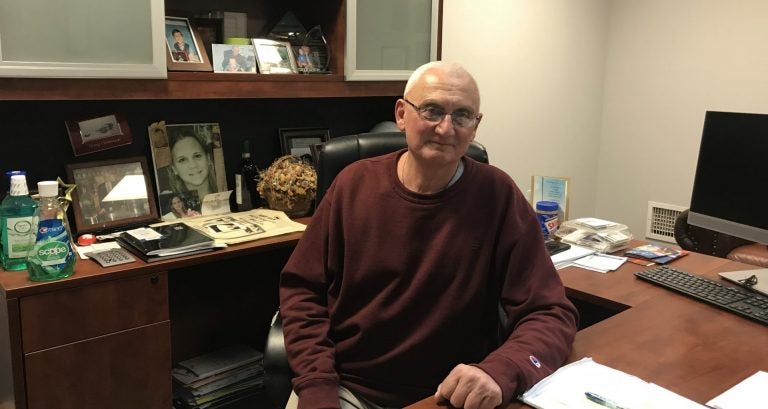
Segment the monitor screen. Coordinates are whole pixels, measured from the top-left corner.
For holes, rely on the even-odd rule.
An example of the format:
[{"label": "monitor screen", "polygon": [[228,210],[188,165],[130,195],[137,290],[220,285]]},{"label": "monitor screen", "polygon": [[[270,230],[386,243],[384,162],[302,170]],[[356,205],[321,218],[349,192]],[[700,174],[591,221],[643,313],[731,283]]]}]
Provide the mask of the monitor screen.
[{"label": "monitor screen", "polygon": [[691,224],[761,243],[768,243],[768,114],[737,113],[708,111],[705,118],[693,188],[688,221]]}]

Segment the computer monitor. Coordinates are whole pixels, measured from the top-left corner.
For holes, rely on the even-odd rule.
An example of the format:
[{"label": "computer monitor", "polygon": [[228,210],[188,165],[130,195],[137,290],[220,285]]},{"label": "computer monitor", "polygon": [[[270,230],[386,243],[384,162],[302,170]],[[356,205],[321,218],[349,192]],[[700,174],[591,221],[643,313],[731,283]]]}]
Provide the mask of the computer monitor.
[{"label": "computer monitor", "polygon": [[768,114],[741,113],[708,111],[705,118],[688,219],[690,224],[764,244],[768,244]]}]

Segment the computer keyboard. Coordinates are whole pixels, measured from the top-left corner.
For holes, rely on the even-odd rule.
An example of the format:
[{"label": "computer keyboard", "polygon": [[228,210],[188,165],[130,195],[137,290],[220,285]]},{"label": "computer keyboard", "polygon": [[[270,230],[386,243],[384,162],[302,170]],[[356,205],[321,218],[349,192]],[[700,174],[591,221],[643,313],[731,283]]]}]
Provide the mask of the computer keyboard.
[{"label": "computer keyboard", "polygon": [[682,271],[669,266],[659,266],[634,273],[639,278],[671,290],[676,291],[701,301],[718,307],[746,318],[768,325],[768,297],[743,289],[730,287],[710,279]]}]

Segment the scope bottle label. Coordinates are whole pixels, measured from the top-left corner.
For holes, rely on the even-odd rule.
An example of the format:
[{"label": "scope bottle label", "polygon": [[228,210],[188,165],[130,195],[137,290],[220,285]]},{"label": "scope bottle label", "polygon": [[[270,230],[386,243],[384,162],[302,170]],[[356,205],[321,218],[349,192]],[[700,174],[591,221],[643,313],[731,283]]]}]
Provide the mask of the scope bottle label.
[{"label": "scope bottle label", "polygon": [[61,220],[57,219],[48,219],[39,222],[37,234],[37,239],[33,248],[29,255],[28,262],[36,264],[40,266],[56,266],[61,265],[65,268],[65,263],[74,256],[73,252],[71,248],[66,230]]}]

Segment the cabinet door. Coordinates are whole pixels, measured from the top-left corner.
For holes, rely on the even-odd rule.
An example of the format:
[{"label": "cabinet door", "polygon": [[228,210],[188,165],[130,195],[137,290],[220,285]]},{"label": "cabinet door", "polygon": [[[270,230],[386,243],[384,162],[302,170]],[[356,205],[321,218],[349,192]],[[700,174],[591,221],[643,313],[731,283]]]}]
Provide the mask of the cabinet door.
[{"label": "cabinet door", "polygon": [[414,69],[427,62],[437,60],[438,38],[439,0],[347,0],[347,26],[345,60],[345,75],[347,80],[407,80]]},{"label": "cabinet door", "polygon": [[171,407],[171,364],[170,321],[165,321],[151,325],[31,353],[25,355],[25,373],[27,393],[27,409],[138,409],[167,409]]},{"label": "cabinet door", "polygon": [[65,1],[43,0],[1,0],[0,5],[0,77],[61,77],[78,78],[101,77],[126,78],[163,78],[167,76],[163,33],[164,21],[163,0],[69,0]]}]

